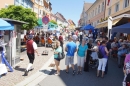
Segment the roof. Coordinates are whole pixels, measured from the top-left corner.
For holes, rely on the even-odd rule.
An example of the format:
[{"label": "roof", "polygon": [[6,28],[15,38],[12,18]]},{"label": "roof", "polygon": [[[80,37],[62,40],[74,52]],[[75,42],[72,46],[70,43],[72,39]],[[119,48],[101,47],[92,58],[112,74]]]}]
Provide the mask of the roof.
[{"label": "roof", "polygon": [[59,15],[62,19],[62,20],[66,21],[66,20],[62,14],[58,12],[57,11],[56,15],[59,14]]},{"label": "roof", "polygon": [[9,22],[16,24],[29,24],[27,22],[16,20],[5,18],[0,18],[1,19],[2,19]]},{"label": "roof", "polygon": [[68,21],[70,24],[76,25],[70,18]]}]

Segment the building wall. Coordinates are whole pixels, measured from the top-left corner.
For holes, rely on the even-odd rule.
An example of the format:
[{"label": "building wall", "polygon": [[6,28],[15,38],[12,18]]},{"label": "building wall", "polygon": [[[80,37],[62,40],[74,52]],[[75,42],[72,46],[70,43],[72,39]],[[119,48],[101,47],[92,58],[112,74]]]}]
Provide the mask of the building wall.
[{"label": "building wall", "polygon": [[23,6],[23,7],[32,9],[33,8],[33,4],[31,0],[14,0],[14,4],[17,5]]},{"label": "building wall", "polygon": [[[50,17],[50,13],[51,13],[50,9],[45,7],[44,4],[44,0],[31,0],[34,4],[33,6],[33,10],[37,15],[38,18],[42,18],[43,16],[48,15],[49,19]],[[46,1],[49,5],[49,0],[47,0]]]},{"label": "building wall", "polygon": [[1,0],[0,3],[0,9],[3,8],[8,7],[8,5],[14,5],[14,0]]},{"label": "building wall", "polygon": [[91,23],[94,27],[99,23],[102,21],[100,20],[105,18],[105,12],[104,14],[105,10],[105,0],[96,0],[92,6],[88,9],[86,13],[87,13],[87,23]]},{"label": "building wall", "polygon": [[[108,17],[109,15],[113,17],[117,16],[121,14],[128,13],[130,14],[130,5],[130,0],[116,0],[111,0],[108,7],[108,4],[106,7],[105,17]],[[117,4],[119,5],[119,9],[117,10],[116,11]],[[128,1],[129,1],[129,3],[127,2]],[[126,5],[125,3],[126,1]],[[110,10],[111,8],[111,12]],[[118,3],[119,3],[120,4],[118,4]]]}]

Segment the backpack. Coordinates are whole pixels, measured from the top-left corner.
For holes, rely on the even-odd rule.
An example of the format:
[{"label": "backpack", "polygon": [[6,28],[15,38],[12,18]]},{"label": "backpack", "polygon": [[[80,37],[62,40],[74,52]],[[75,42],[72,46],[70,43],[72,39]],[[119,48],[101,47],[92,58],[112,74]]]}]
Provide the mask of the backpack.
[{"label": "backpack", "polygon": [[100,49],[100,45],[99,47],[98,51],[99,49],[98,54],[98,58],[101,59],[103,58],[103,55],[101,51],[102,47]]}]

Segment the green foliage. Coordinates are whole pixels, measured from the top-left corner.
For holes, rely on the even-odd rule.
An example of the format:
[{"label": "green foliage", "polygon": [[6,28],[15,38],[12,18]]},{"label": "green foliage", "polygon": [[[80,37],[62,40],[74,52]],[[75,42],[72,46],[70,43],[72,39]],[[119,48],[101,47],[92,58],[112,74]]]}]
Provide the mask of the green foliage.
[{"label": "green foliage", "polygon": [[50,21],[50,22],[57,25],[57,22],[53,20]]},{"label": "green foliage", "polygon": [[6,18],[22,21],[26,22],[29,24],[24,24],[22,27],[22,29],[29,30],[33,28],[35,25],[36,27],[38,23],[37,22],[38,20],[35,13],[30,9],[22,7],[23,6],[17,6],[11,5],[7,8],[4,8],[0,10],[0,18]]}]

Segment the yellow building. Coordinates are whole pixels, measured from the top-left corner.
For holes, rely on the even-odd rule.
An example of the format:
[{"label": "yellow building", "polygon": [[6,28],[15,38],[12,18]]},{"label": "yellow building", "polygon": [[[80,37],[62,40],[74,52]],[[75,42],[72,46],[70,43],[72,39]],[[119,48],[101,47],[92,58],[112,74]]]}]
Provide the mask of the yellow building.
[{"label": "yellow building", "polygon": [[47,15],[50,19],[51,9],[52,11],[50,0],[32,0],[33,4],[34,2],[33,9],[34,13],[35,12],[38,19],[38,26],[42,26],[43,25],[42,20],[43,16]]},{"label": "yellow building", "polygon": [[50,2],[48,1],[50,0],[32,0],[33,4],[34,3],[33,7],[33,11],[36,13],[38,18],[41,18],[47,14],[50,14],[52,9],[51,6]]},{"label": "yellow building", "polygon": [[129,0],[110,0],[110,2],[106,2],[105,19],[107,20],[100,23],[95,27],[98,28],[105,28],[103,27],[107,28],[108,24],[107,19],[110,15],[113,19],[112,27],[113,26],[118,26],[122,24],[124,24],[130,21],[130,4]]},{"label": "yellow building", "polygon": [[110,0],[109,4],[107,1],[106,6],[105,17],[111,16],[114,17],[118,16],[122,14],[130,14],[130,0]]}]

